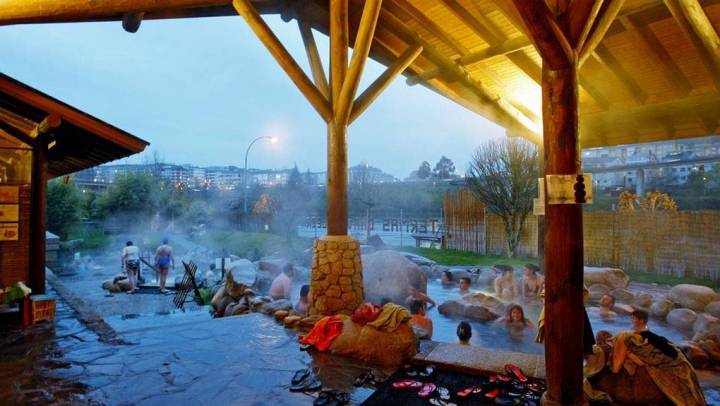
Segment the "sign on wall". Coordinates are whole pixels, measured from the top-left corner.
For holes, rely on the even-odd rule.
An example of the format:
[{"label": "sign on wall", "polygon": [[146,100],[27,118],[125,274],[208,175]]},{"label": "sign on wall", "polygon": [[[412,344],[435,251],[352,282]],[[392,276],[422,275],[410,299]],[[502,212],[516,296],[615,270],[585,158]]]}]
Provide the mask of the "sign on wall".
[{"label": "sign on wall", "polygon": [[19,203],[19,186],[0,186],[0,204],[5,203]]},{"label": "sign on wall", "polygon": [[17,241],[19,238],[19,223],[0,223],[0,241]]},{"label": "sign on wall", "polygon": [[19,222],[19,204],[0,204],[0,222]]}]

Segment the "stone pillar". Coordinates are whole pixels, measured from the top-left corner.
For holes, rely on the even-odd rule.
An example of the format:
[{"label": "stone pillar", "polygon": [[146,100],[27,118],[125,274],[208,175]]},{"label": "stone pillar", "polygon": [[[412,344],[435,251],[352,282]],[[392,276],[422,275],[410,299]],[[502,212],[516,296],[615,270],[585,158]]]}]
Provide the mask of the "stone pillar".
[{"label": "stone pillar", "polygon": [[343,314],[350,315],[360,306],[364,303],[364,296],[361,253],[359,242],[348,236],[328,236],[314,242],[313,253],[309,311],[310,315],[326,315]]},{"label": "stone pillar", "polygon": [[644,196],[645,192],[645,176],[643,168],[639,168],[636,173],[636,195],[637,195],[642,198]]}]

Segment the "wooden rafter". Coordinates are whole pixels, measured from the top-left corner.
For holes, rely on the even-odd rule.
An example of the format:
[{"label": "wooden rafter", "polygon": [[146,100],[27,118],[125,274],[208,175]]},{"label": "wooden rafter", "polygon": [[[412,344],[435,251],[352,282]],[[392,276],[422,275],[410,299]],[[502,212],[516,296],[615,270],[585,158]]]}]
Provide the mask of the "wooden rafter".
[{"label": "wooden rafter", "polygon": [[347,72],[348,62],[349,29],[348,22],[348,0],[330,0],[329,9],[330,65],[330,81],[333,111],[340,97],[340,92]]},{"label": "wooden rafter", "polygon": [[262,19],[250,2],[249,0],[234,0],[233,4],[237,11],[246,21],[249,26],[301,92],[308,100],[315,109],[326,122],[332,120],[332,111],[328,101],[303,71],[272,31]]},{"label": "wooden rafter", "polygon": [[351,123],[362,114],[379,95],[419,56],[423,49],[422,45],[415,45],[410,47],[398,57],[394,63],[390,66],[354,101],[352,110],[349,119],[349,123]]},{"label": "wooden rafter", "polygon": [[424,29],[429,31],[434,36],[438,38],[455,52],[461,56],[468,54],[469,50],[458,40],[454,38],[444,30],[433,20],[424,14],[407,0],[392,0],[391,2],[418,22]]},{"label": "wooden rafter", "polygon": [[56,114],[50,114],[39,123],[37,125],[30,134],[30,137],[37,138],[43,135],[51,132],[60,126],[62,122],[61,118]]},{"label": "wooden rafter", "polygon": [[592,28],[587,28],[587,40],[583,40],[578,49],[579,57],[579,66],[582,66],[589,56],[593,53],[600,43],[620,11],[625,0],[606,0],[598,10],[592,21],[594,23],[588,25]]},{"label": "wooden rafter", "polygon": [[341,123],[345,123],[349,115],[359,84],[370,50],[373,39],[375,28],[381,11],[382,0],[367,0],[364,6],[359,28],[356,37],[352,58],[345,78],[343,82],[339,97],[335,110],[335,119]]},{"label": "wooden rafter", "polygon": [[648,97],[644,90],[640,87],[633,77],[629,74],[619,62],[603,44],[599,44],[595,50],[595,55],[600,63],[606,66],[618,79],[625,88],[629,95],[631,97],[639,104],[644,104]]},{"label": "wooden rafter", "polygon": [[703,57],[703,60],[711,73],[716,79],[720,77],[720,39],[712,24],[709,20],[702,7],[697,0],[664,0],[665,4],[683,31],[688,37],[697,47]]},{"label": "wooden rafter", "polygon": [[298,25],[304,45],[313,77],[314,82],[316,86],[326,99],[330,98],[329,86],[318,50],[310,25],[303,21],[302,19],[298,19]]},{"label": "wooden rafter", "polygon": [[620,23],[625,27],[627,31],[635,36],[640,44],[648,49],[648,53],[655,58],[657,65],[661,67],[668,83],[672,83],[680,96],[686,96],[692,90],[692,86],[687,78],[658,39],[650,27],[637,23],[633,16],[619,18]]}]

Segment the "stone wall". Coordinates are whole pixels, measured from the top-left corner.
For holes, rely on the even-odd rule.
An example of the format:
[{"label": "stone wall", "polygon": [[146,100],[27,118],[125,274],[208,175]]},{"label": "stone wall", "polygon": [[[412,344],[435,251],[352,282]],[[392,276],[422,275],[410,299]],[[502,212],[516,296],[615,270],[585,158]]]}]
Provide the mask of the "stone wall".
[{"label": "stone wall", "polygon": [[361,254],[359,242],[347,236],[329,236],[314,241],[310,297],[310,315],[352,314],[358,307],[364,303],[364,297]]}]

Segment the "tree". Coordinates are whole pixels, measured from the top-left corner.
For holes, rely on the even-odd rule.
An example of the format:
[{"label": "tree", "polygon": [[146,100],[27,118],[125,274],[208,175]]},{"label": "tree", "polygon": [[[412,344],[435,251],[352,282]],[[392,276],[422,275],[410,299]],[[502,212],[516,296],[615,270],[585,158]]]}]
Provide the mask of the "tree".
[{"label": "tree", "polygon": [[453,175],[455,171],[455,167],[453,161],[443,155],[440,160],[436,164],[433,170],[433,174],[435,178],[442,179],[448,179]]},{"label": "tree", "polygon": [[416,172],[416,175],[418,179],[428,179],[432,174],[432,170],[430,165],[428,161],[423,161],[420,166]]},{"label": "tree", "polygon": [[355,167],[355,176],[352,177],[352,181],[349,188],[349,195],[351,209],[355,208],[354,212],[360,207],[364,208],[365,220],[366,238],[369,238],[370,232],[370,211],[377,204],[380,199],[378,194],[378,190],[376,186],[377,174],[378,170],[366,164],[361,164]]},{"label": "tree", "polygon": [[533,200],[537,195],[537,179],[539,175],[539,162],[537,148],[529,142],[516,138],[499,141],[491,141],[477,148],[474,153],[470,165],[467,182],[470,190],[494,213],[501,217],[506,232],[509,256],[514,258],[520,239],[520,234],[524,223],[533,206]]},{"label": "tree", "polygon": [[96,199],[96,205],[98,210],[98,214],[103,217],[119,213],[143,213],[151,215],[160,208],[160,202],[167,186],[163,185],[158,179],[151,175],[147,174],[129,172],[115,176],[113,183],[107,188],[103,194]]},{"label": "tree", "polygon": [[80,220],[82,201],[82,197],[80,193],[72,182],[65,183],[59,179],[55,179],[49,182],[47,193],[47,229],[52,232],[58,235],[61,239],[66,240],[71,229],[77,225]]}]

